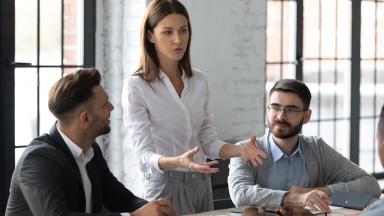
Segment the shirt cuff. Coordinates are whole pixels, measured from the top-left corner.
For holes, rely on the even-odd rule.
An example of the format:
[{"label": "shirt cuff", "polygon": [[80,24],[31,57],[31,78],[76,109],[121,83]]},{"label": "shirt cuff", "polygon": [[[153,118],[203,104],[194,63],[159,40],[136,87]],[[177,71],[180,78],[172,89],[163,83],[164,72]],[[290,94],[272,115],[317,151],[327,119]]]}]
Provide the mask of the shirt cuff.
[{"label": "shirt cuff", "polygon": [[162,171],[159,166],[159,160],[161,156],[162,158],[162,155],[155,153],[154,153],[150,156],[149,160],[150,164],[150,168],[149,172],[152,173],[156,172],[159,173],[157,172],[163,173],[163,169]]},{"label": "shirt cuff", "polygon": [[227,143],[221,140],[218,140],[210,144],[209,149],[209,154],[211,158],[209,159],[220,159],[220,155],[219,154],[220,150],[224,144],[225,144]]},{"label": "shirt cuff", "polygon": [[121,216],[131,216],[130,213],[121,213]]},{"label": "shirt cuff", "polygon": [[283,192],[283,195],[280,201],[280,206],[283,206],[284,204],[284,199],[289,193],[287,190],[284,194]]}]

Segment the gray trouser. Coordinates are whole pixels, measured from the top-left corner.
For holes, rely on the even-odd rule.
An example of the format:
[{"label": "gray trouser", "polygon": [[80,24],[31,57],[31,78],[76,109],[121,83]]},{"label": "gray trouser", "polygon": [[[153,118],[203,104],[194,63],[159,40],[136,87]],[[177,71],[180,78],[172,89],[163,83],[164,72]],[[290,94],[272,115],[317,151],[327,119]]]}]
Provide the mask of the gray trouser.
[{"label": "gray trouser", "polygon": [[178,214],[189,214],[213,210],[213,200],[210,174],[206,174],[191,172],[165,171],[162,173],[157,173],[145,174],[144,189],[144,198],[148,200],[156,199],[161,197],[166,198],[172,203]]}]

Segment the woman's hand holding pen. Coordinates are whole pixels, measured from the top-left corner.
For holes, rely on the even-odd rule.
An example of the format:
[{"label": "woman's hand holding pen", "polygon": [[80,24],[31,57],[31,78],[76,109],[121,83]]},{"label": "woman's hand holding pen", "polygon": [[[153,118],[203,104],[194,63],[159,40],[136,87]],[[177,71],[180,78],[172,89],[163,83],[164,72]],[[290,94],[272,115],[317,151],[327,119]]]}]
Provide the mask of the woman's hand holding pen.
[{"label": "woman's hand holding pen", "polygon": [[256,136],[253,135],[249,141],[242,147],[241,152],[241,156],[243,159],[245,164],[246,163],[249,161],[247,160],[251,161],[252,165],[255,167],[263,164],[263,160],[267,158],[267,154],[263,151],[257,147],[256,142]]},{"label": "woman's hand holding pen", "polygon": [[188,168],[193,171],[204,173],[216,173],[220,170],[217,168],[210,167],[213,165],[218,163],[219,162],[215,160],[204,163],[201,163],[195,162],[194,157],[198,152],[200,148],[196,147],[192,149],[177,157],[181,168]]}]

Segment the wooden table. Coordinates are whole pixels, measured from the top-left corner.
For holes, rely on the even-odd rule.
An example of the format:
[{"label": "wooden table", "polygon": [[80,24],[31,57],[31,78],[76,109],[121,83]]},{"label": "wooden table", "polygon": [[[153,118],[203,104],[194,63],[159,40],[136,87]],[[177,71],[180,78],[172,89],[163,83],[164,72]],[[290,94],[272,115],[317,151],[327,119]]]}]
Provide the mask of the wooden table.
[{"label": "wooden table", "polygon": [[[242,211],[242,210],[247,207],[242,207],[238,208],[233,208],[218,210],[201,213],[194,214],[190,214],[187,216],[231,216],[231,211]],[[355,215],[359,215],[363,212],[358,210],[349,209],[338,207],[331,206],[331,214],[327,214],[327,215],[332,216],[344,216],[348,215],[349,216]]]}]

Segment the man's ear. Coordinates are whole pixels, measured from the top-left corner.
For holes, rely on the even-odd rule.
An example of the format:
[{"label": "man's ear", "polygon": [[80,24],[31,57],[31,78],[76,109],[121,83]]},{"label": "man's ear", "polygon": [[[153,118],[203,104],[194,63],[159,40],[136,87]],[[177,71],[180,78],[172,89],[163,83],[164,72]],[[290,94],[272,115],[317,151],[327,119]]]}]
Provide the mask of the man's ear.
[{"label": "man's ear", "polygon": [[311,117],[311,113],[312,113],[311,109],[308,109],[308,110],[304,112],[304,116],[303,123],[304,124],[308,123]]},{"label": "man's ear", "polygon": [[91,118],[91,116],[89,112],[85,110],[83,112],[82,110],[79,117],[80,121],[81,127],[84,129],[88,128],[90,124],[92,116]]}]

